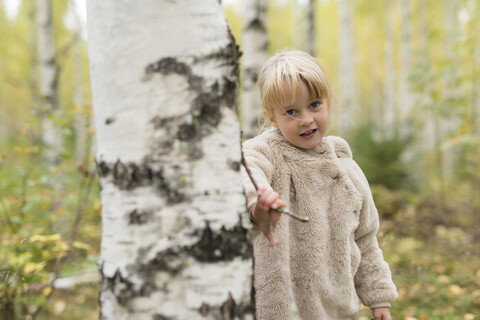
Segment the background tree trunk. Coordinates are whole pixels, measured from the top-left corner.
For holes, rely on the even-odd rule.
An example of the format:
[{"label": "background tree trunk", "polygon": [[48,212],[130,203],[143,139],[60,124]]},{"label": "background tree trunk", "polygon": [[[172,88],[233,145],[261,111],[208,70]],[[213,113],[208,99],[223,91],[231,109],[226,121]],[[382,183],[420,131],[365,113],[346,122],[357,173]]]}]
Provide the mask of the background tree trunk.
[{"label": "background tree trunk", "polygon": [[386,0],[385,5],[386,5],[385,18],[385,72],[384,101],[382,129],[388,136],[392,136],[394,132],[393,131],[398,118],[397,116],[395,100],[395,49],[394,26],[394,8],[395,0]]},{"label": "background tree trunk", "polygon": [[37,0],[37,24],[38,46],[38,52],[40,67],[40,91],[42,102],[41,110],[42,120],[42,138],[44,146],[46,149],[45,155],[48,162],[53,165],[57,162],[63,145],[61,131],[60,129],[51,118],[52,114],[57,110],[57,88],[58,72],[56,64],[56,59],[52,10],[51,0]]},{"label": "background tree trunk", "polygon": [[341,134],[347,136],[352,128],[356,110],[355,79],[354,36],[352,6],[351,0],[338,0],[339,24],[339,76],[341,117],[340,124]]},{"label": "background tree trunk", "polygon": [[420,112],[416,118],[421,124],[419,128],[421,133],[422,139],[418,139],[418,144],[415,151],[421,154],[433,154],[434,157],[422,156],[424,162],[422,168],[419,172],[421,179],[426,179],[432,166],[427,164],[432,162],[432,157],[436,163],[438,160],[438,156],[441,152],[440,135],[438,126],[439,122],[439,113],[435,111],[436,105],[433,98],[434,76],[433,78],[429,54],[429,39],[430,27],[428,23],[428,3],[425,1],[420,1],[418,4],[419,21],[417,33],[419,37],[419,50],[417,56],[417,67],[425,71],[417,82],[420,87],[416,96],[415,106],[419,107]]},{"label": "background tree trunk", "polygon": [[307,51],[310,55],[315,56],[315,43],[316,45],[315,38],[315,22],[316,0],[309,0],[308,4],[307,13]]},{"label": "background tree trunk", "polygon": [[[84,86],[82,76],[83,63],[82,60],[82,53],[83,41],[78,41],[74,44],[73,51],[73,72],[74,94],[73,98],[74,108],[74,118],[75,140],[75,158],[78,163],[82,163],[86,160],[87,146],[86,127],[87,129],[87,117],[84,98]],[[79,35],[81,31],[79,27],[78,31]]]},{"label": "background tree trunk", "polygon": [[252,260],[247,228],[249,222],[244,218],[245,202],[239,168],[241,157],[236,101],[238,74],[238,48],[229,32],[222,7],[217,0],[172,2],[151,0],[139,2],[111,0],[89,0],[87,4],[90,64],[95,118],[98,141],[97,163],[101,184],[103,231],[100,263],[101,279],[100,299],[102,319],[251,319],[254,313],[251,298]]},{"label": "background tree trunk", "polygon": [[411,87],[409,77],[411,70],[411,25],[410,4],[410,0],[400,0],[401,14],[401,22],[402,26],[401,31],[401,35],[400,52],[401,56],[400,89],[400,98],[401,104],[400,111],[400,126],[402,135],[407,136],[411,134],[411,114],[412,100]]},{"label": "background tree trunk", "polygon": [[[457,44],[459,30],[458,20],[459,2],[456,0],[444,0],[444,61],[445,59],[443,74],[443,98],[441,110],[441,124],[442,139],[443,143],[448,142],[448,137],[454,134],[459,125],[459,121],[452,110],[452,104],[461,99],[462,95],[461,88],[457,85],[459,76],[461,73],[461,56],[454,52]],[[459,147],[452,147],[445,149],[442,155],[443,173],[444,179],[449,181],[453,179],[455,158],[456,159],[455,155],[461,152]]]},{"label": "background tree trunk", "polygon": [[263,64],[268,58],[268,38],[266,30],[267,10],[268,0],[245,0],[245,6],[243,42],[243,80],[242,103],[243,130],[246,138],[255,136],[259,131],[258,121],[262,113],[260,94],[256,82],[258,74]]}]

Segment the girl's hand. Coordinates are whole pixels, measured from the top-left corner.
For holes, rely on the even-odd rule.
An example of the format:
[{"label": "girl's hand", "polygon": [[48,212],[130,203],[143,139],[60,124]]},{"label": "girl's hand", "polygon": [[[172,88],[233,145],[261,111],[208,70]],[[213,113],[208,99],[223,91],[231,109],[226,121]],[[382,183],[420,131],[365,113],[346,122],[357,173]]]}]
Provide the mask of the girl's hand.
[{"label": "girl's hand", "polygon": [[371,320],[392,320],[391,314],[390,313],[390,309],[387,307],[382,307],[380,308],[376,308],[372,310],[373,316],[375,317]]},{"label": "girl's hand", "polygon": [[[269,241],[270,246],[278,245],[279,241],[276,232],[276,226],[280,217],[281,213],[275,210],[281,207],[285,207],[286,205],[284,201],[280,199],[278,193],[267,189],[262,187],[258,189],[258,198],[257,202],[252,211],[252,216],[257,223],[258,223],[260,228]],[[271,209],[272,229],[272,233],[270,233],[269,222],[269,212]]]}]

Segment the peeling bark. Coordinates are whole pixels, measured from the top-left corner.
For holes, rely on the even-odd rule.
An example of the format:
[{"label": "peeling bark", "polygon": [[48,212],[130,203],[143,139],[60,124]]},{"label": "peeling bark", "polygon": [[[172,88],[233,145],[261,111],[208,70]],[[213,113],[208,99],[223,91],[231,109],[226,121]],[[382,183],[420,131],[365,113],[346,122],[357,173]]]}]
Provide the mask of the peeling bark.
[{"label": "peeling bark", "polygon": [[228,29],[222,7],[215,0],[177,4],[173,2],[144,1],[141,5],[125,1],[88,1],[89,52],[98,147],[96,161],[101,183],[103,231],[100,267],[102,276],[100,297],[101,319],[252,319],[254,310],[251,298],[252,278],[251,246],[248,232],[249,226],[239,168],[240,158],[240,141],[236,105],[239,51]]}]

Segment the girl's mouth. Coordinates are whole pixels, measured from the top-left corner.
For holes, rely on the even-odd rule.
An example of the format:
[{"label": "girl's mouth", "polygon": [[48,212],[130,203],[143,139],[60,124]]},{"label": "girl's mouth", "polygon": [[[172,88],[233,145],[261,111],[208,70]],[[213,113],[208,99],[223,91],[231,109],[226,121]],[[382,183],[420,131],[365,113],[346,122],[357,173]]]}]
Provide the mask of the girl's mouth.
[{"label": "girl's mouth", "polygon": [[314,129],[307,131],[299,135],[302,137],[305,138],[309,138],[311,137],[316,133],[317,129]]}]

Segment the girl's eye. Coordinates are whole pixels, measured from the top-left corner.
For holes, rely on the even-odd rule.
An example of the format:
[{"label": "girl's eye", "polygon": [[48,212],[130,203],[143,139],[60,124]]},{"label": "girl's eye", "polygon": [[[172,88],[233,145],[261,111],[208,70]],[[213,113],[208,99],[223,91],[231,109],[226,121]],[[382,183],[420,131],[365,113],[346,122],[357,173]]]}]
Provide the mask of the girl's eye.
[{"label": "girl's eye", "polygon": [[286,111],[286,114],[291,116],[296,114],[296,110],[292,109],[290,109]]},{"label": "girl's eye", "polygon": [[312,103],[311,102],[310,108],[313,109],[318,109],[321,105],[321,103],[317,101]]}]

